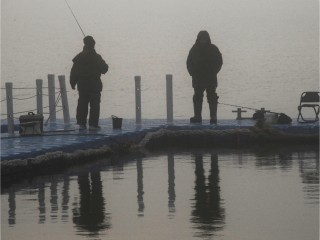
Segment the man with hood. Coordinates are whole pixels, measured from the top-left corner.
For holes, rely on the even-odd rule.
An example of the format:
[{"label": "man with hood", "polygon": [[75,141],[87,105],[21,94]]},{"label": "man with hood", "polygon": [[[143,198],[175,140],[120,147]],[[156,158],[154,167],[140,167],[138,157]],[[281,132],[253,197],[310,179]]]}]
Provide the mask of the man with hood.
[{"label": "man with hood", "polygon": [[207,96],[207,100],[209,104],[210,114],[210,124],[217,124],[217,112],[218,96],[216,92],[217,85],[217,75],[221,68],[223,63],[222,56],[217,46],[211,43],[211,40],[208,31],[200,31],[197,37],[197,39],[190,51],[187,60],[187,68],[189,73],[192,77],[192,85],[194,89],[193,101],[194,107],[194,116],[189,119],[191,123],[202,123],[202,106],[204,91],[206,91]]},{"label": "man with hood", "polygon": [[101,56],[95,52],[95,41],[92,36],[86,36],[83,40],[84,44],[83,51],[78,54],[73,60],[73,64],[70,75],[70,82],[72,89],[75,89],[76,85],[79,93],[78,103],[76,117],[78,126],[80,131],[86,129],[88,110],[88,106],[90,103],[89,126],[89,130],[96,130],[100,129],[99,123],[100,109],[101,93],[103,86],[101,80],[101,74],[105,74],[108,70],[108,66]]}]

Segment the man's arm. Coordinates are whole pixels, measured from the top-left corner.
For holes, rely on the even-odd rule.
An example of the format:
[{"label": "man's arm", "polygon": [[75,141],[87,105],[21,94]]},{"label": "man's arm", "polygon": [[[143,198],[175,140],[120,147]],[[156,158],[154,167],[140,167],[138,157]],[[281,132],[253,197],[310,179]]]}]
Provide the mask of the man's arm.
[{"label": "man's arm", "polygon": [[222,54],[221,53],[219,49],[214,44],[212,50],[213,50],[212,55],[213,53],[213,68],[215,73],[218,74],[221,69],[221,68],[223,64]]},{"label": "man's arm", "polygon": [[194,55],[193,50],[192,48],[189,52],[187,59],[186,66],[187,64],[187,69],[191,77],[192,76],[194,75]]},{"label": "man's arm", "polygon": [[220,71],[223,64],[223,60],[221,52],[220,52],[218,48],[218,60],[217,69],[217,73],[219,73],[219,71]]},{"label": "man's arm", "polygon": [[75,89],[77,83],[76,70],[76,63],[74,63],[71,69],[70,76],[70,84],[72,89]]},{"label": "man's arm", "polygon": [[107,73],[107,72],[109,68],[108,64],[106,64],[106,63],[100,55],[98,55],[99,59],[98,57],[98,63],[99,69],[103,75],[104,74]]}]

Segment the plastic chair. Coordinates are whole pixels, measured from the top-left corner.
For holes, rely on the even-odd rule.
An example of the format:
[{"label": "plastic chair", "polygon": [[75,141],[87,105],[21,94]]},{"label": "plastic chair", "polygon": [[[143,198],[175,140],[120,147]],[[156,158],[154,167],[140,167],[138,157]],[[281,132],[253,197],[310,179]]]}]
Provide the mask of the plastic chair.
[{"label": "plastic chair", "polygon": [[[300,123],[313,123],[319,121],[319,116],[318,118],[319,113],[319,109],[320,95],[319,97],[320,92],[303,92],[301,95],[300,101],[300,105],[298,107],[299,114],[298,115],[297,121]],[[302,109],[306,107],[307,108],[313,108],[313,109],[315,113],[315,119],[313,120],[308,120],[303,117],[302,113]],[[301,117],[301,121],[300,119]]]}]

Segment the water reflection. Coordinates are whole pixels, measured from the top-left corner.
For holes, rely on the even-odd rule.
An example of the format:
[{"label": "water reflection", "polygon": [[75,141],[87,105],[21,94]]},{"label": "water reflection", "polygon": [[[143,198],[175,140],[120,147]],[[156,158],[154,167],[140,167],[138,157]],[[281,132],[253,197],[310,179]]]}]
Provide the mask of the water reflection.
[{"label": "water reflection", "polygon": [[112,166],[113,180],[121,180],[123,179],[124,169],[124,162],[121,158],[120,160],[116,162],[118,163]]},{"label": "water reflection", "polygon": [[[173,223],[182,216],[193,230],[193,237],[204,239],[214,238],[218,235],[223,236],[229,225],[225,216],[232,216],[233,207],[226,208],[221,197],[221,185],[220,178],[224,177],[222,183],[234,176],[229,174],[236,168],[238,173],[243,170],[253,172],[257,170],[268,174],[263,177],[274,176],[279,180],[291,178],[295,180],[295,186],[290,186],[293,190],[286,201],[290,201],[298,191],[303,191],[305,203],[310,207],[319,206],[319,151],[300,152],[283,150],[278,152],[253,154],[245,151],[233,153],[218,152],[219,154],[209,152],[175,153],[167,153],[156,158],[158,163],[165,172],[153,175],[149,171],[157,170],[158,165],[154,165],[154,157],[151,162],[147,157],[137,157],[128,164],[123,159],[115,162],[111,165],[95,165],[84,168],[76,168],[66,174],[39,177],[14,185],[3,190],[3,229],[22,230],[26,220],[35,226],[41,224],[43,229],[59,225],[58,222],[70,225],[69,234],[75,234],[84,236],[89,239],[105,239],[106,230],[112,227],[114,231],[107,232],[112,237],[115,232],[119,232],[123,222],[137,228],[142,223],[149,229]],[[122,181],[125,188],[111,197],[102,193],[116,181]],[[121,209],[122,204],[127,204],[126,200],[133,203],[132,209],[127,209],[133,212],[134,218],[127,212]],[[146,205],[150,211],[169,213],[164,219],[152,214],[146,214]],[[153,191],[162,191],[156,193],[165,198],[146,197],[145,194]],[[146,182],[155,181],[165,185],[158,188],[150,187]],[[190,175],[180,174],[181,166],[195,173]],[[190,195],[190,190],[193,197],[190,208],[185,208]],[[107,212],[107,201],[115,208]],[[230,200],[225,192],[229,190],[224,187],[223,198]],[[295,205],[302,212],[305,206]],[[159,226],[154,225],[155,217],[159,222]],[[112,201],[119,201],[119,204],[112,204]],[[192,164],[188,160],[191,154]],[[190,228],[181,231],[190,232]],[[110,211],[115,216],[111,219]],[[116,185],[114,190],[120,191]],[[192,184],[184,184],[188,181]],[[180,185],[181,189],[175,189]],[[101,175],[102,170],[103,174],[103,181]],[[277,194],[276,190],[273,194]]]},{"label": "water reflection", "polygon": [[175,188],[175,178],[174,159],[174,154],[170,153],[169,153],[167,157],[168,159],[168,200],[169,216],[173,216],[173,212],[174,214],[176,210],[175,207],[175,201],[176,197]]},{"label": "water reflection", "polygon": [[67,222],[67,221],[69,217],[68,213],[69,207],[69,202],[70,198],[69,194],[70,184],[70,180],[69,176],[64,176],[63,181],[62,197],[62,201],[61,205],[62,211],[61,210],[62,216],[62,218],[61,218],[63,222]]},{"label": "water reflection", "polygon": [[281,169],[284,170],[288,171],[288,170],[292,169],[293,165],[293,157],[292,152],[282,152],[280,153],[279,154],[279,164]]},{"label": "water reflection", "polygon": [[51,184],[50,186],[50,190],[51,198],[50,196],[51,212],[51,218],[52,220],[56,220],[57,219],[58,205],[58,190],[57,192],[58,183],[56,178],[52,178]]},{"label": "water reflection", "polygon": [[89,172],[91,173],[82,174],[78,176],[79,197],[80,199],[79,203],[75,204],[75,208],[73,210],[73,221],[79,231],[78,234],[83,235],[98,236],[102,231],[111,227],[110,220],[110,216],[106,213],[105,208],[105,200],[103,196],[103,187],[100,172]]},{"label": "water reflection", "polygon": [[258,169],[262,168],[271,170],[273,169],[277,169],[278,165],[282,170],[286,171],[290,170],[293,166],[293,161],[292,163],[293,158],[292,151],[287,151],[289,150],[281,149],[283,150],[279,150],[276,152],[271,152],[273,153],[268,152],[260,151],[256,153],[256,165]]},{"label": "water reflection", "polygon": [[144,195],[143,186],[143,168],[142,159],[140,158],[138,158],[136,162],[137,170],[137,194],[138,212],[138,216],[140,217],[144,216],[144,211],[145,207],[143,195]]},{"label": "water reflection", "polygon": [[218,231],[222,230],[223,226],[224,226],[225,212],[224,208],[221,205],[219,181],[218,154],[211,154],[211,166],[208,178],[208,186],[206,182],[204,167],[203,156],[201,153],[196,153],[194,157],[195,157],[195,175],[196,175],[194,191],[195,191],[194,201],[191,220],[194,224],[194,228],[198,229],[195,235],[202,238],[209,237],[213,235]]},{"label": "water reflection", "polygon": [[14,225],[16,222],[16,203],[15,198],[16,196],[14,188],[12,188],[11,190],[10,188],[8,195],[9,193],[8,201],[9,205],[8,216],[8,221],[9,225]]},{"label": "water reflection", "polygon": [[38,192],[38,200],[39,208],[38,206],[39,212],[39,224],[41,224],[45,223],[46,219],[46,212],[45,195],[45,185],[46,184],[42,183],[39,185]]},{"label": "water reflection", "polygon": [[[319,204],[319,152],[317,152],[316,157],[316,158],[313,157],[308,155],[302,154],[300,154],[299,159],[299,169],[303,184],[303,191],[305,192],[309,203],[315,204]],[[309,159],[309,161],[305,161],[302,159]],[[311,160],[314,159],[314,161]]]}]

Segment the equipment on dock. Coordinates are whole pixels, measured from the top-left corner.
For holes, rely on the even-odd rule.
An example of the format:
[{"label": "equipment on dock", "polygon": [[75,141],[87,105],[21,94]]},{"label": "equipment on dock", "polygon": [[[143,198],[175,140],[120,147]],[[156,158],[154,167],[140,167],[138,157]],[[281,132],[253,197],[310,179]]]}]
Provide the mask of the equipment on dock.
[{"label": "equipment on dock", "polygon": [[[283,113],[281,113],[273,112],[264,108],[258,109],[242,106],[224,103],[219,102],[219,104],[225,105],[228,106],[237,107],[237,110],[231,111],[237,113],[237,118],[235,119],[240,120],[251,119],[259,121],[263,121],[270,124],[289,124],[293,121],[292,120],[289,116]],[[243,118],[240,114],[247,111],[241,109],[243,109],[254,110],[255,112],[252,117],[253,118]],[[319,114],[319,109],[318,112]]]},{"label": "equipment on dock", "polygon": [[[319,121],[319,116],[318,118],[319,113],[319,109],[320,95],[319,97],[320,92],[303,92],[301,95],[300,99],[300,103],[298,107],[299,114],[298,115],[297,121],[300,123],[311,123]],[[304,108],[313,108],[313,109],[315,113],[315,118],[311,120],[308,120],[304,118],[302,114],[302,109]],[[301,117],[301,121],[300,119]]]},{"label": "equipment on dock", "polygon": [[19,132],[21,136],[40,135],[43,133],[43,115],[39,114],[34,114],[33,112],[29,112],[28,115],[21,115],[19,118],[20,124],[20,128]]},{"label": "equipment on dock", "polygon": [[274,124],[290,124],[292,121],[292,119],[287,115],[283,113],[280,113],[272,112],[263,108],[260,109],[262,110],[257,110],[253,115],[252,119],[259,121],[260,120],[264,121],[265,123]]},{"label": "equipment on dock", "polygon": [[122,127],[122,121],[123,119],[113,115],[110,117],[112,117],[113,129],[121,129]]},{"label": "equipment on dock", "polygon": [[277,119],[277,124],[289,124],[293,121],[292,120],[290,117],[283,113],[280,113]]}]

